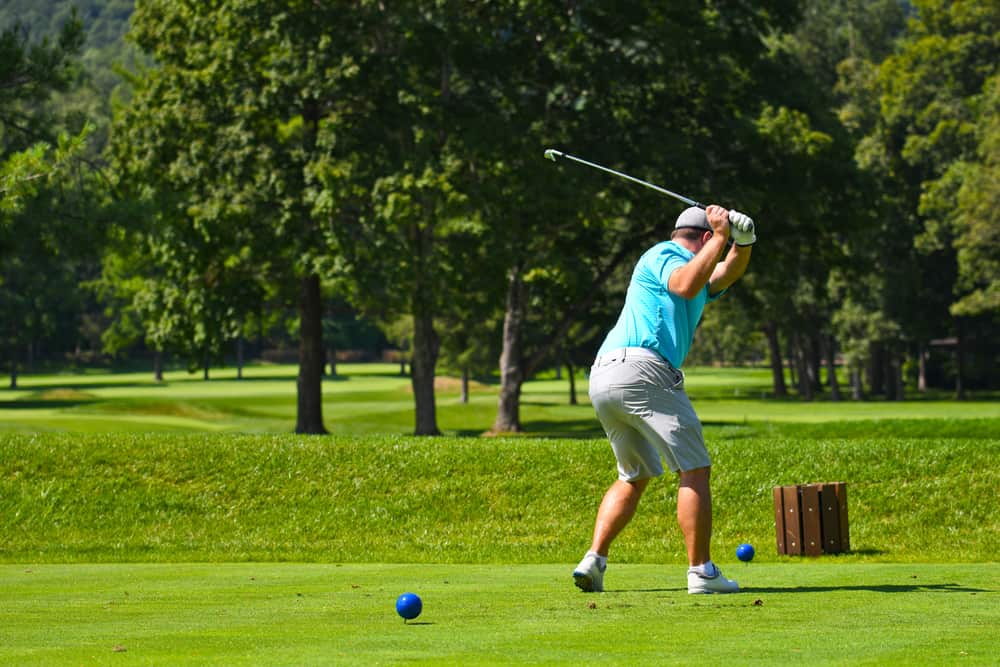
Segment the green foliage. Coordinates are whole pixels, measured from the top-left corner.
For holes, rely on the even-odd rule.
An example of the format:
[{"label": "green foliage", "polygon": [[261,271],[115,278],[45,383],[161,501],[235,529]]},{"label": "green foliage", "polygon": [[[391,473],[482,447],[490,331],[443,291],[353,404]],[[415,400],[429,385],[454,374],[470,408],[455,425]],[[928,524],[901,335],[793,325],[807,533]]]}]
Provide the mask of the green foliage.
[{"label": "green foliage", "polygon": [[989,270],[992,264],[990,236],[977,231],[995,226],[995,199],[992,186],[996,151],[989,148],[997,126],[996,75],[1000,44],[1000,12],[994,3],[916,1],[917,13],[898,51],[879,66],[878,81],[880,116],[866,144],[883,157],[868,162],[902,198],[896,203],[908,208],[908,216],[922,223],[921,235],[914,233],[914,245],[926,256],[945,255],[943,265],[953,262],[958,268],[944,272],[945,276],[961,275],[946,282],[936,281],[924,288],[920,314],[907,317],[926,317],[927,304],[944,302],[956,316],[996,312],[987,295],[995,291]]},{"label": "green foliage", "polygon": [[[76,156],[107,170],[117,197],[134,201],[99,212],[102,226],[114,226],[115,253],[96,282],[92,269],[59,282],[98,287],[107,311],[83,313],[113,353],[127,353],[139,344],[176,351],[197,366],[219,357],[232,339],[280,320],[296,326],[291,310],[304,275],[321,275],[327,292],[373,319],[425,321],[417,346],[441,354],[442,368],[486,367],[499,356],[509,286],[522,286],[518,363],[531,372],[567,356],[585,364],[620,303],[625,266],[676,212],[671,204],[629,185],[541,160],[544,147],[560,147],[749,213],[757,219],[761,238],[748,275],[727,298],[753,317],[709,318],[701,339],[751,339],[763,324],[804,341],[837,334],[839,346],[859,368],[875,345],[909,357],[928,340],[957,334],[959,316],[969,338],[987,339],[997,310],[996,199],[998,18],[995,2],[771,0],[749,4],[671,6],[601,0],[562,7],[540,2],[351,4],[144,2],[134,11],[131,0],[9,0],[0,12],[0,251],[10,256],[28,224],[22,215],[30,199],[86,205],[88,220],[106,189],[96,178],[82,177],[87,194],[51,193],[68,185]],[[78,343],[78,325],[70,317],[42,328],[52,358],[66,353],[50,336]],[[113,100],[121,102],[112,149],[105,154]],[[51,259],[42,272],[68,276],[74,269]],[[61,136],[69,137],[65,158],[53,154]],[[82,292],[64,297],[66,303],[91,299]],[[26,303],[32,295],[18,294],[4,303]],[[134,12],[134,31],[121,39]]]},{"label": "green foliage", "polygon": [[696,335],[695,342],[686,361],[687,366],[705,366],[713,364],[758,364],[767,359],[766,344],[758,322],[739,300],[726,297],[705,310]]},{"label": "green foliage", "polygon": [[71,161],[82,153],[91,129],[88,124],[78,135],[72,137],[60,132],[55,149],[42,141],[23,151],[10,154],[5,162],[0,163],[0,223],[8,221],[10,216],[23,210],[26,201],[38,195],[39,180],[44,179],[50,183],[54,179],[66,173]]},{"label": "green foliage", "polygon": [[951,307],[951,313],[960,316],[995,315],[1000,312],[1000,282],[997,277],[1000,266],[1000,161],[1000,76],[995,75],[984,84],[982,96],[976,100],[978,122],[976,126],[977,148],[974,159],[959,160],[951,164],[941,178],[928,185],[921,199],[920,210],[927,218],[927,231],[920,239],[921,247],[931,250],[939,249],[951,239],[957,253],[958,275],[954,294],[959,297]]},{"label": "green foliage", "polygon": [[[65,23],[55,40],[47,37],[34,41],[16,26],[7,28],[0,32],[0,222],[24,206],[24,201],[37,193],[38,179],[58,173],[73,157],[81,152],[83,142],[91,128],[85,127],[75,136],[51,133],[43,129],[48,119],[44,108],[53,92],[66,89],[75,75],[77,66],[74,59],[82,44],[81,24],[74,18]],[[50,140],[56,140],[57,146],[53,151]]]},{"label": "green foliage", "polygon": [[87,118],[69,119],[54,95],[71,91],[79,73],[78,56],[83,40],[82,25],[71,12],[56,35],[38,37],[18,24],[0,33],[0,254],[0,305],[5,316],[0,326],[0,353],[15,385],[22,357],[45,341],[62,350],[73,349],[82,352],[93,337],[84,325],[87,296],[78,286],[89,274],[104,237],[102,199],[104,190],[95,173],[83,167],[96,127]]}]

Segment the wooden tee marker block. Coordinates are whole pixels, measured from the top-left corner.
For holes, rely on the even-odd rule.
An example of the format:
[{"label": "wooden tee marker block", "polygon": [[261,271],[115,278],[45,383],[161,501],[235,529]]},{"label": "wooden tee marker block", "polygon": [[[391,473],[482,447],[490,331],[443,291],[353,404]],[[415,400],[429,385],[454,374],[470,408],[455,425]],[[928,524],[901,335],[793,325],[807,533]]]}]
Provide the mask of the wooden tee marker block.
[{"label": "wooden tee marker block", "polygon": [[816,555],[849,551],[849,537],[846,482],[783,486],[773,487],[777,549],[779,554],[794,555]]}]

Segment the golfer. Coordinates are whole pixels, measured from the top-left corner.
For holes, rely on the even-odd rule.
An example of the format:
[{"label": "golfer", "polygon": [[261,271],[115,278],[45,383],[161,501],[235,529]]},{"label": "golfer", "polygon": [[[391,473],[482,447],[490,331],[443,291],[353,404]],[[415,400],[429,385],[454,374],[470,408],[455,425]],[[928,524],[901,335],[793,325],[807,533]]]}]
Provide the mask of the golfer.
[{"label": "golfer", "polygon": [[[663,474],[663,462],[678,475],[677,516],[689,559],[688,593],[737,593],[738,583],[724,577],[711,559],[712,504],[710,490],[710,459],[704,443],[701,424],[684,389],[682,367],[704,308],[745,273],[756,237],[753,221],[745,215],[712,204],[704,210],[692,206],[678,216],[670,240],[655,245],[644,253],[633,270],[622,313],[600,348],[591,371],[589,395],[617,459],[618,478],[607,491],[598,510],[590,549],[573,572],[576,587],[588,592],[601,592],[611,543],[631,519],[650,480]],[[734,243],[726,253],[730,235]]]}]

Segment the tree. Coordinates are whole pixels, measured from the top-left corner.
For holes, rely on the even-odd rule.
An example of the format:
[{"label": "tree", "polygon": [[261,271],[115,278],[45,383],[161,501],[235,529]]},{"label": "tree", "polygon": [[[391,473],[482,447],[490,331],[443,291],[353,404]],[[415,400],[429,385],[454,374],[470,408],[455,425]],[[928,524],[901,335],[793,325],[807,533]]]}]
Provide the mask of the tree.
[{"label": "tree", "polygon": [[[907,346],[917,345],[920,358],[928,339],[957,334],[956,394],[962,395],[964,347],[976,320],[963,319],[964,306],[955,307],[957,295],[976,293],[971,283],[960,279],[959,248],[967,245],[970,203],[990,199],[990,186],[976,177],[989,165],[977,153],[991,123],[988,85],[996,73],[1000,46],[1000,10],[995,3],[923,0],[914,3],[916,12],[897,51],[879,64],[874,76],[860,79],[870,85],[855,96],[864,135],[857,148],[858,161],[878,179],[886,195],[881,204],[882,222],[875,230],[881,242],[875,247],[884,278],[881,309],[889,320],[896,322]],[[958,194],[962,191],[963,206],[960,210]],[[973,218],[986,221],[981,212]]]},{"label": "tree", "polygon": [[[661,7],[639,2],[613,3],[596,2],[572,6],[564,15],[552,15],[536,7],[537,16],[516,22],[526,30],[512,32],[524,60],[515,68],[524,78],[512,82],[509,96],[526,116],[513,116],[502,135],[507,145],[524,147],[504,165],[509,201],[516,202],[517,217],[508,221],[497,245],[506,261],[507,291],[500,394],[494,432],[520,430],[518,410],[521,384],[560,349],[572,327],[604,310],[604,327],[614,316],[606,313],[619,297],[605,298],[609,279],[621,271],[680,210],[676,205],[622,183],[579,171],[558,172],[536,159],[539,147],[569,148],[599,162],[634,172],[640,167],[681,192],[712,192],[722,198],[733,189],[730,128],[741,125],[738,109],[715,103],[708,90],[726,91],[727,99],[739,99],[744,92],[745,68],[762,54],[760,34],[780,24],[770,17],[793,15],[789,2],[729,9],[718,13],[693,6]],[[551,29],[537,30],[538,22],[546,18]]]},{"label": "tree", "polygon": [[[527,199],[526,192],[509,197],[510,170],[518,171],[526,162],[531,165],[520,178],[540,173],[540,147],[526,132],[538,119],[540,85],[532,80],[533,64],[539,57],[536,35],[558,33],[537,3],[499,2],[472,8],[460,2],[417,3],[395,3],[391,11],[373,13],[371,25],[361,21],[364,40],[356,80],[364,85],[344,89],[338,126],[329,126],[331,139],[338,142],[338,155],[321,171],[324,192],[320,199],[356,286],[355,297],[365,312],[390,321],[406,315],[413,324],[412,371],[418,435],[437,433],[433,381],[441,347],[440,323],[469,323],[467,309],[475,310],[484,295],[496,294],[496,280],[507,258],[504,247],[496,243],[501,229],[514,234],[526,229],[510,211]],[[545,207],[534,201],[527,214],[539,220]]]},{"label": "tree", "polygon": [[[54,92],[70,88],[78,72],[76,60],[82,42],[80,22],[71,17],[54,40],[32,41],[30,33],[18,24],[0,33],[0,226],[0,297],[4,318],[0,333],[3,354],[8,357],[12,386],[16,385],[20,350],[38,343],[41,337],[52,332],[71,303],[61,293],[79,280],[79,263],[92,246],[91,229],[86,220],[71,215],[68,200],[79,211],[86,196],[80,197],[76,185],[87,178],[75,171],[75,160],[83,151],[91,128],[87,123],[71,131],[53,111],[50,101]],[[66,178],[70,175],[79,176],[66,183]]]},{"label": "tree", "polygon": [[[82,26],[75,17],[66,22],[54,43],[47,37],[34,44],[30,39],[30,34],[18,24],[0,33],[0,125],[3,131],[0,135],[0,222],[23,206],[26,200],[36,193],[41,179],[58,174],[81,149],[89,128],[84,127],[75,137],[65,134],[57,136],[44,131],[53,124],[47,121],[46,103],[54,92],[68,88],[77,75],[78,67],[75,60],[82,44]],[[58,147],[53,151],[53,139]]]},{"label": "tree", "polygon": [[[113,141],[115,158],[122,166],[135,193],[160,202],[159,228],[151,231],[164,261],[201,277],[205,295],[217,288],[207,280],[210,275],[231,276],[224,284],[237,286],[249,271],[258,290],[273,284],[279,297],[297,305],[300,326],[297,433],[323,433],[321,385],[325,359],[322,332],[321,272],[331,266],[327,239],[313,212],[312,168],[331,148],[320,143],[321,125],[331,122],[344,79],[353,76],[350,34],[341,27],[363,17],[346,4],[310,5],[251,0],[224,4],[152,0],[136,6],[130,37],[158,64],[138,80],[134,97],[117,121]],[[245,314],[237,306],[222,313],[226,323],[236,325]]]},{"label": "tree", "polygon": [[972,101],[976,108],[972,114],[980,120],[975,127],[976,151],[974,156],[968,156],[949,165],[942,177],[928,186],[921,200],[920,210],[927,218],[928,234],[922,237],[923,247],[935,247],[939,242],[950,238],[956,253],[958,277],[950,312],[954,316],[969,317],[1000,314],[1000,182],[1000,75],[994,75],[984,84],[982,94]]}]

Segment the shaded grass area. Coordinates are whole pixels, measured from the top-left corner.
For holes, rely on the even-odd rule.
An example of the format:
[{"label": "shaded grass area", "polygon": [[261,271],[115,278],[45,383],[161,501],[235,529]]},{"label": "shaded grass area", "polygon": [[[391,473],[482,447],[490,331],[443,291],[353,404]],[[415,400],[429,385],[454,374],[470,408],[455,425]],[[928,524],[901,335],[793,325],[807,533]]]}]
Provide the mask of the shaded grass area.
[{"label": "shaded grass area", "polygon": [[[688,596],[684,588],[683,566],[611,565],[605,594],[583,595],[572,588],[567,565],[311,564],[45,565],[0,566],[4,600],[0,607],[0,664],[144,664],[199,665],[408,664],[459,665],[502,664],[762,664],[995,665],[995,629],[1000,621],[997,581],[1000,565],[880,564],[818,561],[730,566],[729,573],[739,578],[746,592],[729,596]],[[405,590],[420,594],[425,610],[414,622],[404,624],[394,611],[394,599]]]},{"label": "shaded grass area", "polygon": [[[601,439],[511,438],[419,438],[396,435],[307,437],[266,434],[4,434],[0,439],[0,562],[261,561],[500,563],[572,562],[588,542],[596,505],[615,473],[610,447]],[[710,450],[714,461],[715,545],[722,561],[743,541],[757,545],[758,561],[781,560],[775,553],[771,488],[776,485],[834,481],[848,482],[852,553],[840,560],[975,562],[995,560],[1000,544],[1000,526],[991,501],[1000,485],[1000,444],[996,420],[982,420],[974,437],[939,437],[949,426],[927,420],[922,435],[868,437],[850,425],[843,436],[817,437],[811,425],[722,426],[710,430]],[[635,521],[616,543],[615,559],[632,563],[684,563],[682,541],[674,520],[676,483],[669,475],[651,485]]]}]

